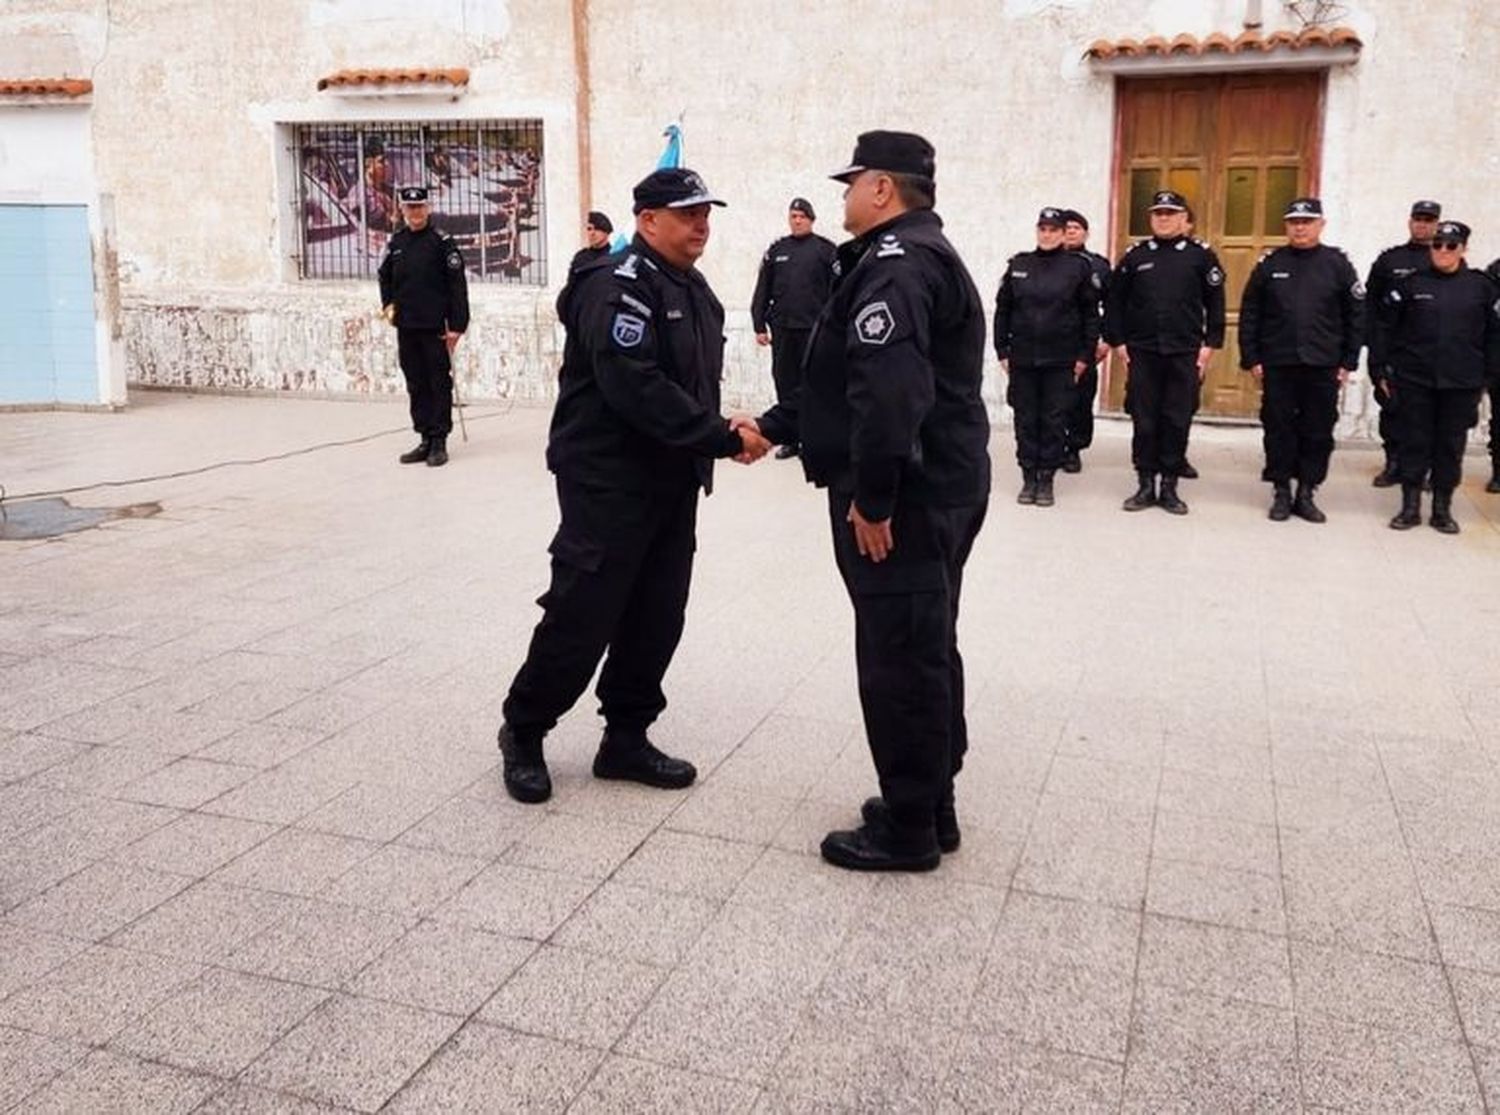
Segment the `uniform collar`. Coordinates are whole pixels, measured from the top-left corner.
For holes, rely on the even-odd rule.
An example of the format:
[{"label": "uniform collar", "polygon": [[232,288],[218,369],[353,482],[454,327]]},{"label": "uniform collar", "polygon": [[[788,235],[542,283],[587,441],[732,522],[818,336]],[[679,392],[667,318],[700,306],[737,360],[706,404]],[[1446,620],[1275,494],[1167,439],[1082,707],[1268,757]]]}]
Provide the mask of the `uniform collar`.
[{"label": "uniform collar", "polygon": [[631,241],[630,250],[650,262],[662,275],[679,284],[685,285],[695,277],[701,278],[696,268],[686,271],[681,270],[668,262],[637,232]]},{"label": "uniform collar", "polygon": [[856,240],[860,243],[867,245],[874,242],[885,233],[909,228],[930,227],[941,229],[943,222],[934,210],[922,208],[908,210],[868,230]]}]

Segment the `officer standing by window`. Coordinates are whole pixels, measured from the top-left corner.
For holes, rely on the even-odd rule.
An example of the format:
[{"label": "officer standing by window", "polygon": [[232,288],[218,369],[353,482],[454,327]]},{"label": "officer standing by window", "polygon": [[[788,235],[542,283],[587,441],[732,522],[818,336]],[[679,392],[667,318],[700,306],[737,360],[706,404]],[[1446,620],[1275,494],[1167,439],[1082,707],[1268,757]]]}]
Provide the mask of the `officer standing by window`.
[{"label": "officer standing by window", "polygon": [[613,231],[613,225],[609,217],[601,211],[589,211],[585,227],[585,246],[574,254],[570,262],[568,274],[570,278],[582,265],[594,261],[610,254],[609,246]]},{"label": "officer standing by window", "polygon": [[[758,344],[772,347],[773,380],[778,403],[791,400],[800,383],[800,365],[812,327],[830,291],[835,250],[832,242],[812,231],[816,217],[811,203],[800,197],[791,200],[788,213],[789,234],[773,242],[763,257],[751,303],[752,322]],[[781,446],[775,454],[779,460],[797,455],[796,443]]]},{"label": "officer standing by window", "polygon": [[658,169],[634,187],[636,234],[627,252],[588,263],[573,275],[560,302],[566,337],[559,395],[550,429],[546,463],[555,475],[562,524],[551,544],[551,585],[540,601],[545,612],[503,705],[504,722],[498,733],[505,788],[518,802],[537,803],[549,798],[553,787],[543,754],[543,739],[580,697],[603,659],[596,690],[606,726],[593,766],[593,776],[673,789],[689,786],[697,776],[693,764],[660,752],[646,733],[667,705],[661,684],[683,630],[692,569],[699,490],[711,491],[714,458],[756,459],[770,446],[751,430],[733,431],[720,413],[724,310],[695,264],[708,244],[710,207],[723,205],[692,170]]},{"label": "officer standing by window", "polygon": [[418,445],[398,458],[404,464],[425,462],[429,466],[443,466],[448,460],[446,441],[452,427],[451,355],[470,322],[464,258],[455,240],[432,225],[426,187],[403,187],[399,192],[403,226],[392,236],[378,271],[379,288],[384,317],[397,328],[399,362],[406,382],[413,426],[420,439]]},{"label": "officer standing by window", "polygon": [[[1065,450],[1062,468],[1065,473],[1075,474],[1081,471],[1081,452],[1091,446],[1094,427],[1094,409],[1099,383],[1099,363],[1107,357],[1109,349],[1101,337],[1085,371],[1077,383],[1065,419]],[[1085,215],[1075,209],[1064,210],[1064,247],[1087,260],[1099,282],[1100,298],[1099,312],[1102,316],[1113,266],[1108,258],[1087,248],[1090,225]]]},{"label": "officer standing by window", "polygon": [[1366,284],[1368,304],[1376,310],[1368,315],[1366,340],[1371,356],[1370,372],[1374,396],[1380,411],[1378,429],[1385,455],[1384,468],[1373,480],[1374,487],[1388,487],[1397,483],[1400,475],[1399,452],[1399,403],[1387,391],[1393,380],[1389,370],[1374,366],[1374,353],[1388,351],[1390,347],[1382,343],[1377,334],[1383,326],[1383,316],[1379,311],[1389,293],[1398,282],[1415,273],[1431,268],[1430,245],[1442,211],[1439,202],[1419,199],[1411,205],[1408,223],[1409,237],[1407,242],[1382,251],[1371,266]]},{"label": "officer standing by window", "polygon": [[1175,191],[1156,192],[1150,210],[1151,237],[1132,246],[1122,258],[1111,281],[1106,305],[1105,338],[1126,365],[1134,430],[1132,454],[1139,481],[1138,490],[1122,504],[1125,511],[1138,511],[1156,505],[1173,514],[1186,515],[1189,506],[1178,496],[1177,485],[1185,464],[1189,429],[1206,366],[1214,351],[1222,347],[1225,333],[1224,273],[1213,250],[1199,240],[1187,238],[1187,201]]},{"label": "officer standing by window", "polygon": [[[1321,199],[1307,197],[1292,201],[1283,217],[1288,244],[1265,254],[1249,275],[1242,297],[1239,330],[1241,366],[1262,383],[1261,414],[1265,460],[1264,478],[1273,484],[1274,493],[1269,518],[1285,522],[1292,514],[1315,524],[1327,520],[1313,499],[1316,488],[1326,479],[1338,413],[1339,390],[1357,366],[1364,333],[1364,288],[1343,250],[1320,243],[1325,222]],[[1298,480],[1295,498],[1291,490],[1292,479]]]},{"label": "officer standing by window", "polygon": [[1460,527],[1452,515],[1452,496],[1461,478],[1467,432],[1478,423],[1478,404],[1487,380],[1500,375],[1500,297],[1488,276],[1467,266],[1465,256],[1471,229],[1460,221],[1439,222],[1430,247],[1432,267],[1409,274],[1388,291],[1381,304],[1380,351],[1372,353],[1372,366],[1383,370],[1385,391],[1398,402],[1400,419],[1397,431],[1402,499],[1401,511],[1389,522],[1392,529],[1407,530],[1420,524],[1422,482],[1430,475],[1433,496],[1430,525],[1444,534],[1458,533]]},{"label": "officer standing by window", "polygon": [[864,802],[861,827],[827,833],[820,850],[826,861],[853,870],[929,871],[961,843],[952,785],[967,747],[963,663],[956,644],[963,568],[985,517],[990,481],[988,420],[981,394],[986,321],[980,294],[934,213],[935,159],[931,143],[912,133],[877,131],[860,135],[850,165],[832,176],[845,184],[844,227],[854,236],[837,252],[840,277],[815,326],[805,362],[805,382],[794,403],[775,406],[758,420],[737,419],[782,445],[800,439],[805,475],[827,491],[835,559],[854,608],[860,701],[882,796]]},{"label": "officer standing by window", "polygon": [[993,329],[994,348],[1003,372],[1008,374],[1007,401],[1013,409],[1018,462],[1024,480],[1016,502],[1046,507],[1054,505],[1054,476],[1065,460],[1066,417],[1074,399],[1076,385],[1092,363],[1100,333],[1099,300],[1103,284],[1085,257],[1064,248],[1065,214],[1059,207],[1042,208],[1036,223],[1037,249],[1012,256],[997,292]]}]

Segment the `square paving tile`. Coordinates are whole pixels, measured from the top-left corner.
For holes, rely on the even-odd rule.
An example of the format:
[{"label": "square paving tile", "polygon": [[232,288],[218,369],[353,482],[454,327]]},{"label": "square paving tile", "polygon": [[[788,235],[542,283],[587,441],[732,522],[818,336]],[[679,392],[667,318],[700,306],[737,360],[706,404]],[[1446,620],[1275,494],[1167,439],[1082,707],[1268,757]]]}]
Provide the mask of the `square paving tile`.
[{"label": "square paving tile", "polygon": [[0,922],[0,1001],[14,991],[39,979],[62,964],[83,952],[89,946],[83,941],[27,929],[20,926]]},{"label": "square paving tile", "polygon": [[81,1112],[149,1112],[171,1115],[193,1111],[199,1103],[219,1087],[220,1082],[212,1078],[106,1051],[96,1051],[26,1101],[27,1112],[72,1115]]},{"label": "square paving tile", "polygon": [[216,882],[289,894],[313,897],[325,891],[333,881],[378,851],[378,844],[295,829],[284,829],[217,872],[213,877]]},{"label": "square paving tile", "polygon": [[583,903],[553,936],[557,943],[651,964],[669,966],[679,962],[715,912],[716,903],[682,894],[672,894],[611,881],[606,883]]},{"label": "square paving tile", "polygon": [[1419,1032],[1436,1040],[1459,1041],[1462,1037],[1446,978],[1438,966],[1294,940],[1292,954],[1299,1010],[1304,1015],[1314,1012],[1361,1023]]},{"label": "square paving tile", "polygon": [[1466,1047],[1424,1035],[1317,1016],[1299,1018],[1299,1052],[1304,1094],[1308,1104],[1343,1110],[1457,1111],[1478,1112],[1484,1110],[1479,1083]]},{"label": "square paving tile", "polygon": [[115,793],[119,798],[182,809],[195,809],[256,776],[253,768],[186,757],[177,760],[121,787]]},{"label": "square paving tile", "polygon": [[309,900],[245,888],[227,886],[204,880],[177,895],[116,935],[110,943],[130,949],[204,963],[220,963],[251,938],[305,906]]},{"label": "square paving tile", "polygon": [[652,834],[621,867],[614,877],[620,882],[717,901],[727,898],[762,852],[760,847],[697,834],[663,830]]},{"label": "square paving tile", "polygon": [[615,871],[646,838],[650,830],[643,825],[577,817],[553,812],[539,824],[522,835],[505,855],[506,862],[520,866],[544,869],[585,878],[602,879]]},{"label": "square paving tile", "polygon": [[1273,876],[1207,865],[1157,858],[1151,866],[1147,906],[1149,912],[1211,924],[1275,934],[1286,933],[1286,925],[1280,880]]},{"label": "square paving tile", "polygon": [[432,915],[437,921],[463,924],[507,936],[544,940],[554,932],[597,886],[594,882],[507,864],[496,864],[482,872]]},{"label": "square paving tile", "polygon": [[972,1112],[978,1113],[1047,1111],[1072,1112],[1116,1110],[1119,1101],[1123,1071],[1121,1064],[1027,1045],[1005,1035],[962,1034],[956,1039],[952,1063],[942,1087],[938,1111],[945,1113]]},{"label": "square paving tile", "polygon": [[687,1111],[711,1111],[729,1114],[751,1112],[760,1093],[754,1087],[665,1067],[625,1057],[611,1056],[604,1062],[569,1111],[599,1115],[610,1112],[631,1111],[672,1115]]},{"label": "square paving tile", "polygon": [[806,1017],[795,1032],[775,1070],[771,1088],[788,1095],[832,1102],[849,1109],[870,1111],[931,1110],[937,1106],[956,1045],[956,1033],[934,1024],[908,1027],[894,1023],[899,1016],[887,1019],[861,1019],[835,1015]]},{"label": "square paving tile", "polygon": [[278,831],[277,826],[202,813],[190,813],[119,850],[113,857],[116,861],[176,874],[197,877],[207,875],[267,839]]},{"label": "square paving tile", "polygon": [[286,916],[234,950],[221,963],[236,970],[333,989],[354,977],[415,925],[415,918],[383,911],[374,911],[314,900],[304,900]]},{"label": "square paving tile", "polygon": [[545,814],[533,808],[509,802],[497,804],[463,795],[447,800],[398,836],[395,841],[402,845],[435,849],[456,854],[478,856],[493,859],[505,854],[517,840],[545,819]]},{"label": "square paving tile", "polygon": [[565,1110],[584,1087],[604,1053],[480,1023],[471,1023],[454,1036],[391,1103],[389,1110],[396,1113],[441,1111],[526,1113]]},{"label": "square paving tile", "polygon": [[661,969],[622,958],[545,945],[484,1006],[479,1015],[482,1020],[522,1031],[601,1049],[610,1048],[644,1006],[666,975]]},{"label": "square paving tile", "polygon": [[447,901],[486,867],[486,861],[397,845],[386,845],[353,867],[330,885],[323,894],[329,900],[378,909],[390,910],[421,916]]},{"label": "square paving tile", "polygon": [[535,944],[460,926],[424,921],[417,925],[349,983],[349,989],[362,996],[395,1001],[427,1010],[466,1015],[480,1007],[536,950]]},{"label": "square paving tile", "polygon": [[275,767],[319,742],[324,736],[320,733],[278,724],[261,722],[245,725],[195,753],[198,758],[264,770]]},{"label": "square paving tile", "polygon": [[201,974],[198,965],[101,946],[95,947],[54,969],[40,980],[0,1001],[0,1023],[75,1041],[102,1044],[136,1018],[150,1010],[177,987]]},{"label": "square paving tile", "polygon": [[11,912],[10,920],[15,924],[41,931],[93,941],[100,940],[154,908],[191,884],[192,879],[144,868],[101,862],[84,869]]},{"label": "square paving tile", "polygon": [[299,826],[317,831],[381,842],[391,840],[422,819],[448,799],[440,795],[396,787],[360,783],[309,813],[298,822]]},{"label": "square paving tile", "polygon": [[1145,920],[1138,975],[1143,984],[1291,1009],[1293,1005],[1289,948],[1287,938],[1148,914]]},{"label": "square paving tile", "polygon": [[213,813],[284,825],[293,823],[336,798],[351,786],[354,780],[334,774],[322,775],[280,766],[263,772],[214,800],[208,810]]},{"label": "square paving tile", "polygon": [[325,1003],[248,1068],[243,1075],[245,1082],[367,1112],[377,1111],[458,1028],[457,1019],[404,1006],[339,995]]},{"label": "square paving tile", "polygon": [[89,1049],[85,1046],[8,1027],[0,1027],[0,1110],[20,1109],[21,1101],[88,1055]]}]

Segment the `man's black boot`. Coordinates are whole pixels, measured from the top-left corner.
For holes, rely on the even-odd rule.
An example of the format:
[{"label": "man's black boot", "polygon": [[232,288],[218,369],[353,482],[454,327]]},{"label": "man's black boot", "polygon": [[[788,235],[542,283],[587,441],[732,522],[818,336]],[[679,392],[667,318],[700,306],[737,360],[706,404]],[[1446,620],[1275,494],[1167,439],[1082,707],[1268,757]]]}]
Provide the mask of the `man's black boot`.
[{"label": "man's black boot", "polygon": [[1292,495],[1289,482],[1275,482],[1273,500],[1268,515],[1269,519],[1279,522],[1286,521],[1290,518],[1292,510]]},{"label": "man's black boot", "polygon": [[1199,479],[1199,472],[1186,457],[1184,457],[1178,477],[1182,479]]},{"label": "man's black boot", "polygon": [[1408,530],[1421,524],[1421,490],[1419,485],[1402,484],[1402,506],[1400,512],[1390,520],[1389,527],[1398,530]]},{"label": "man's black boot", "polygon": [[1449,534],[1459,533],[1460,529],[1459,525],[1451,514],[1452,490],[1434,490],[1431,515],[1429,521],[1431,526],[1442,533]]},{"label": "man's black boot", "polygon": [[631,781],[658,788],[683,789],[695,782],[697,771],[692,763],[666,755],[651,743],[644,730],[606,728],[591,769],[596,778]]},{"label": "man's black boot", "polygon": [[1055,504],[1054,483],[1054,470],[1044,469],[1036,473],[1035,505],[1041,507],[1051,507]]},{"label": "man's black boot", "polygon": [[417,445],[412,449],[400,455],[399,460],[402,464],[422,463],[428,459],[432,441],[424,434]]},{"label": "man's black boot", "polygon": [[941,860],[941,853],[933,826],[929,824],[921,828],[899,828],[891,824],[884,823],[875,825],[866,824],[855,830],[828,832],[821,844],[821,856],[829,863],[849,870],[866,871],[899,871],[914,872],[929,871],[937,867]]},{"label": "man's black boot", "polygon": [[1123,509],[1131,512],[1143,510],[1155,505],[1157,501],[1155,486],[1155,478],[1153,474],[1143,472],[1138,474],[1139,484],[1138,490],[1131,496],[1126,499],[1122,505]]},{"label": "man's black boot", "polygon": [[1492,456],[1492,475],[1485,488],[1486,493],[1500,493],[1500,455]]},{"label": "man's black boot", "polygon": [[1379,488],[1393,487],[1399,480],[1398,466],[1395,453],[1388,449],[1385,453],[1385,461],[1382,471],[1372,480],[1372,486]]},{"label": "man's black boot", "polygon": [[1017,504],[1031,505],[1036,503],[1036,499],[1038,483],[1038,475],[1036,471],[1031,469],[1023,469],[1023,485],[1017,496]]},{"label": "man's black boot", "polygon": [[1081,456],[1079,450],[1075,449],[1068,449],[1065,453],[1062,465],[1062,469],[1065,473],[1072,474],[1076,474],[1081,472]]},{"label": "man's black boot", "polygon": [[552,786],[549,774],[543,758],[542,742],[540,738],[520,737],[508,723],[503,723],[498,734],[498,744],[503,758],[503,779],[506,790],[513,799],[530,804],[544,802],[551,796]]},{"label": "man's black boot", "polygon": [[[939,848],[943,853],[957,852],[961,844],[961,832],[956,814],[954,799],[950,793],[940,800],[934,811],[935,832]],[[891,826],[890,813],[882,797],[870,797],[864,802],[861,809],[862,819],[867,826]]]},{"label": "man's black boot", "polygon": [[432,439],[429,453],[426,458],[426,464],[430,467],[439,467],[446,464],[449,458],[446,448],[446,438],[440,436]]},{"label": "man's black boot", "polygon": [[1293,513],[1308,522],[1319,524],[1326,522],[1326,515],[1315,503],[1313,497],[1315,486],[1299,482],[1295,499],[1292,508]]},{"label": "man's black boot", "polygon": [[1175,515],[1186,515],[1189,509],[1187,504],[1179,496],[1177,492],[1177,476],[1164,476],[1161,481],[1157,502],[1161,508]]}]

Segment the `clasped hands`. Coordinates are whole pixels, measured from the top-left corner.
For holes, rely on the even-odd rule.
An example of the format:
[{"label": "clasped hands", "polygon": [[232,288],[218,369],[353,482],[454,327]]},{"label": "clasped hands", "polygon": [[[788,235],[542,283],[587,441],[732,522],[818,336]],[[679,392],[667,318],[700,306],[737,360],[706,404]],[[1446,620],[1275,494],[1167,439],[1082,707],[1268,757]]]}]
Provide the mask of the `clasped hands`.
[{"label": "clasped hands", "polygon": [[772,448],[772,443],[764,437],[755,418],[744,414],[734,414],[729,419],[730,430],[739,433],[742,444],[742,451],[733,458],[736,462],[748,465],[760,460]]}]

